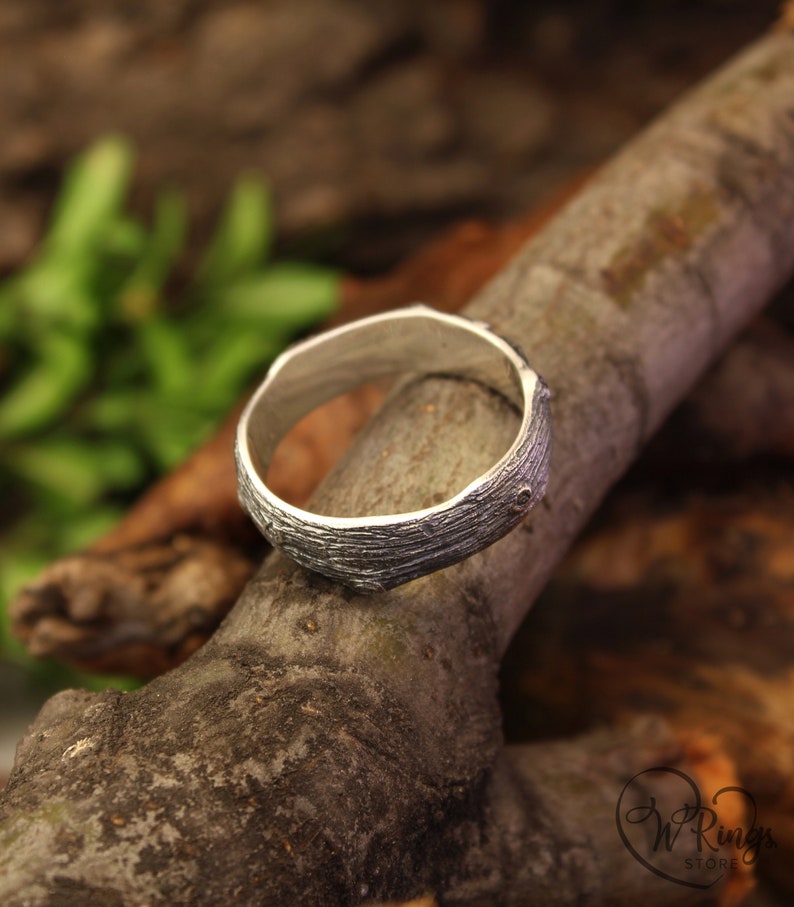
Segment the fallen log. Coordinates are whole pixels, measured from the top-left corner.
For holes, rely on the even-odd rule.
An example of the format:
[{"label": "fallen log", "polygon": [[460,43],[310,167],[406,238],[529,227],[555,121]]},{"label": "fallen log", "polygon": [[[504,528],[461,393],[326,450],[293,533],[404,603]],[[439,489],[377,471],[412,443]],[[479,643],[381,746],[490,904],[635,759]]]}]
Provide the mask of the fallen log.
[{"label": "fallen log", "polygon": [[[493,865],[512,809],[515,853],[526,855],[537,799],[516,794],[539,781],[535,770],[511,779],[501,747],[495,676],[501,653],[551,571],[608,489],[712,359],[778,288],[794,267],[794,36],[783,32],[758,42],[639,137],[481,293],[468,311],[522,346],[554,391],[555,449],[548,499],[524,527],[462,564],[375,597],[358,596],[271,555],[214,637],[186,663],[134,693],[64,693],[50,700],[24,740],[2,801],[0,893],[7,904],[55,904],[79,897],[97,904],[140,903],[344,904],[433,893],[445,903],[555,903],[570,903],[567,869],[575,849],[584,868],[575,883],[579,899],[613,903],[699,903],[703,892],[640,873],[641,889],[614,892],[593,864],[630,859],[616,835],[588,857],[562,832],[539,858]],[[413,506],[404,473],[448,496],[499,455],[516,424],[511,407],[477,385],[436,377],[410,383],[389,400],[315,498],[315,506],[342,514],[388,498],[395,510]],[[568,829],[580,820],[582,762],[572,766],[558,801]]]}]

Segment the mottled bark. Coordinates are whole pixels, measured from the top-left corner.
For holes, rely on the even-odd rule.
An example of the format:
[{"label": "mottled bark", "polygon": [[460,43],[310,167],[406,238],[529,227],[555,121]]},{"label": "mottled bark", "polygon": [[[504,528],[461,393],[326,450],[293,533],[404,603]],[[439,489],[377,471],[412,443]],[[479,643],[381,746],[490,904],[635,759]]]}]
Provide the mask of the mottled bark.
[{"label": "mottled bark", "polygon": [[[523,527],[469,561],[380,596],[359,597],[272,555],[211,641],[185,664],[136,693],[62,694],[49,702],[25,739],[3,799],[1,896],[7,904],[62,904],[79,897],[97,904],[150,903],[345,904],[432,891],[446,903],[548,903],[547,891],[556,890],[560,902],[618,902],[593,864],[587,877],[565,873],[577,845],[562,833],[548,860],[511,863],[495,874],[489,845],[504,829],[509,807],[522,806],[514,833],[518,852],[532,822],[534,798],[518,799],[502,758],[495,674],[504,647],[550,572],[607,489],[711,360],[781,284],[794,266],[794,35],[779,34],[760,41],[631,144],[478,298],[470,311],[522,346],[553,389],[556,446],[547,504]],[[418,495],[450,493],[498,455],[513,430],[516,414],[498,398],[478,386],[436,378],[411,383],[386,405],[318,496],[318,506],[339,512],[410,506]],[[574,762],[564,788],[568,815],[578,815],[582,768]],[[619,840],[603,838],[613,860],[629,860]],[[695,901],[701,896],[682,887],[663,894]],[[466,886],[459,884],[460,866],[474,867]]]}]

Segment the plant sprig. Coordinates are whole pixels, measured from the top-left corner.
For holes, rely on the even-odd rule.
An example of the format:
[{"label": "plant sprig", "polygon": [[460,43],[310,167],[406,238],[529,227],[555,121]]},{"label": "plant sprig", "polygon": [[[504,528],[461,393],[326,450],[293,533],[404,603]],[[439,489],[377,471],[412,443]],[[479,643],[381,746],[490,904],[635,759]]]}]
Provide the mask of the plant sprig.
[{"label": "plant sprig", "polygon": [[[28,265],[0,285],[0,484],[7,502],[0,519],[0,598],[6,598],[48,560],[83,545],[117,518],[124,503],[149,482],[181,461],[211,432],[248,385],[295,335],[331,314],[337,304],[339,281],[336,272],[303,263],[274,263],[268,260],[273,243],[273,216],[269,190],[259,175],[245,174],[236,181],[191,281],[175,280],[188,232],[186,200],[176,189],[163,189],[157,198],[151,224],[144,223],[124,210],[134,167],[134,149],[124,137],[108,136],[95,143],[68,167],[45,237]],[[172,288],[180,282],[186,287],[175,297]]]}]

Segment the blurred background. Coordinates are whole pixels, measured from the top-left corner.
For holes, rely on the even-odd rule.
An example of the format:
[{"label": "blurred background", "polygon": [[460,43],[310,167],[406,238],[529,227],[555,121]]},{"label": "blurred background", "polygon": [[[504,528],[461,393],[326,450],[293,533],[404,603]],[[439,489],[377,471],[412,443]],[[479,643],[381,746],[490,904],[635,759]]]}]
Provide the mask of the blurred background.
[{"label": "blurred background", "polygon": [[255,167],[273,186],[280,244],[356,270],[385,268],[451,220],[478,215],[500,218],[524,212],[551,189],[610,153],[683,90],[769,26],[777,14],[777,0],[651,0],[645,4],[606,0],[522,3],[517,0],[368,0],[297,0],[291,3],[190,0],[126,2],[119,0],[31,0],[23,4],[5,0],[0,6],[0,45],[3,57],[0,167],[0,268],[12,269],[34,249],[67,160],[105,132],[121,132],[139,148],[132,204],[138,212],[148,211],[162,185],[173,182],[184,188],[197,241],[209,230],[236,174]]},{"label": "blurred background", "polygon": [[[85,545],[111,525],[151,480],[174,466],[221,421],[250,382],[289,338],[330,315],[338,301],[338,276],[382,274],[455,222],[475,217],[499,222],[524,214],[595,167],[683,91],[772,24],[779,3],[766,0],[534,2],[467,0],[295,0],[291,2],[71,0],[1,0],[0,5],[0,409],[0,607],[50,559]],[[41,698],[66,683],[106,684],[30,659],[3,626],[0,777],[11,763],[14,745]]]}]

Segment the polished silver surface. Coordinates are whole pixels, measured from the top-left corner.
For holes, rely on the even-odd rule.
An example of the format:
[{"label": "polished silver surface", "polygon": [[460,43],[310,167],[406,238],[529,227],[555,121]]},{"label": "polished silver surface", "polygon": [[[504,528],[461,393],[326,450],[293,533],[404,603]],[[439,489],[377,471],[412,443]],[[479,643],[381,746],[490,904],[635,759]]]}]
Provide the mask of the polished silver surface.
[{"label": "polished silver surface", "polygon": [[[384,591],[459,561],[487,547],[516,526],[544,494],[550,459],[551,433],[548,389],[517,349],[480,322],[438,312],[420,304],[366,318],[299,343],[277,358],[239,420],[235,448],[240,502],[266,538],[300,564],[362,592]],[[506,397],[522,415],[519,434],[501,459],[455,496],[431,508],[398,514],[340,517],[320,515],[292,506],[275,495],[266,484],[267,469],[278,444],[292,426],[315,407],[364,383],[383,377],[409,372],[463,377],[478,381]]]}]

